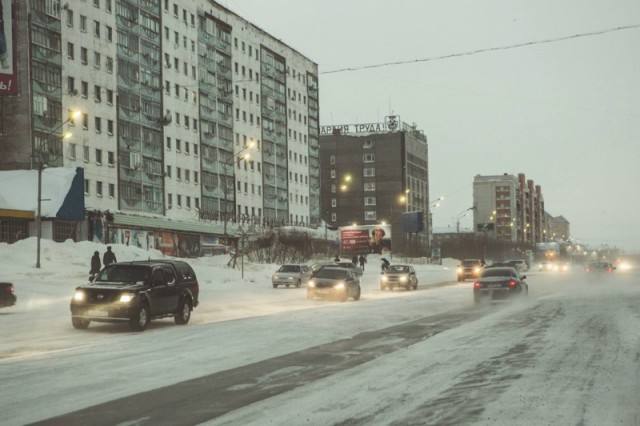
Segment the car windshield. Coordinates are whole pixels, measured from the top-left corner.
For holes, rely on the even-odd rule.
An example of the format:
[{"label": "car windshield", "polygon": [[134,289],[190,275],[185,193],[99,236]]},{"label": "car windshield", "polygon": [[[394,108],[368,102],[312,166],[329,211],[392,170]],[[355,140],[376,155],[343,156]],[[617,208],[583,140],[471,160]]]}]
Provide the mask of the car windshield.
[{"label": "car windshield", "polygon": [[300,266],[298,265],[282,265],[278,271],[279,272],[298,273],[300,272]]},{"label": "car windshield", "polygon": [[95,280],[95,282],[113,282],[128,283],[145,282],[150,272],[150,268],[146,266],[132,265],[110,265],[101,271]]},{"label": "car windshield", "polygon": [[480,264],[480,261],[476,260],[464,260],[462,263],[463,266],[475,266]]},{"label": "car windshield", "polygon": [[515,276],[515,275],[514,271],[510,268],[488,268],[490,269],[485,269],[481,275],[481,278],[494,277],[506,277]]},{"label": "car windshield", "polygon": [[340,279],[344,279],[348,278],[349,274],[347,270],[342,269],[330,268],[322,268],[315,273],[315,277],[318,278]]},{"label": "car windshield", "polygon": [[407,273],[409,272],[409,268],[408,266],[398,265],[393,265],[388,268],[388,272],[397,273]]}]

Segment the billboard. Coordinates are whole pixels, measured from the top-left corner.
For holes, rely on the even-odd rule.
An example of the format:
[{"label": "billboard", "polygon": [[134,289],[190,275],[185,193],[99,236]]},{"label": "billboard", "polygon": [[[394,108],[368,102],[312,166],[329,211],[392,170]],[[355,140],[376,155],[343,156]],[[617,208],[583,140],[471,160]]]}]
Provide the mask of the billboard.
[{"label": "billboard", "polygon": [[424,231],[424,213],[421,211],[411,212],[403,213],[403,232],[408,233],[416,233]]},{"label": "billboard", "polygon": [[17,23],[16,19],[17,11],[17,3],[13,0],[0,0],[0,96],[14,96],[18,94],[18,79],[16,55],[17,50],[16,45]]},{"label": "billboard", "polygon": [[365,225],[361,226],[339,227],[340,249],[340,253],[369,253],[384,254],[391,253],[391,225]]}]

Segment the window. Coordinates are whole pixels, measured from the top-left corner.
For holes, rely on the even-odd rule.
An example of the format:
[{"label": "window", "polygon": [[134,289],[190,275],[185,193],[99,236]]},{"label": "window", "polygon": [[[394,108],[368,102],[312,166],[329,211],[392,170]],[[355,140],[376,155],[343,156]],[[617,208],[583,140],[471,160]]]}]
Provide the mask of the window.
[{"label": "window", "polygon": [[81,84],[81,94],[83,98],[88,98],[88,83],[84,81],[82,81]]},{"label": "window", "polygon": [[375,168],[365,168],[363,171],[364,176],[367,177],[374,177],[375,175]]},{"label": "window", "polygon": [[331,191],[332,193],[336,193],[336,186],[337,185],[333,184],[331,186]]},{"label": "window", "polygon": [[195,184],[197,184],[199,179],[199,173],[196,171],[194,171],[193,174],[193,179]]},{"label": "window", "polygon": [[75,160],[76,156],[76,144],[74,143],[70,143],[69,146],[69,158],[73,160]]},{"label": "window", "polygon": [[87,20],[86,16],[82,15],[80,15],[80,29],[82,32],[86,32],[86,26]]},{"label": "window", "polygon": [[109,135],[113,135],[114,127],[114,121],[109,119],[108,121],[107,119],[107,132]]},{"label": "window", "polygon": [[[84,130],[88,129],[88,115],[87,113],[83,113],[82,116],[82,124]],[[88,150],[87,153],[88,155]]]},{"label": "window", "polygon": [[376,190],[376,186],[375,182],[369,182],[364,184],[364,191],[374,191]]},{"label": "window", "polygon": [[173,177],[172,176],[172,167],[169,165],[167,165],[166,176],[169,178]]},{"label": "window", "polygon": [[99,69],[101,66],[101,56],[99,52],[94,52],[94,64],[95,68]]},{"label": "window", "polygon": [[365,197],[364,200],[364,205],[367,206],[375,206],[376,204],[376,198],[374,197]]},{"label": "window", "polygon": [[377,218],[376,211],[365,211],[365,220],[377,220]]},{"label": "window", "polygon": [[90,181],[87,179],[85,179],[84,182],[84,189],[85,195],[89,195],[90,193]]},{"label": "window", "polygon": [[177,206],[178,208],[182,208],[182,196],[179,194],[176,195],[176,200]]},{"label": "window", "polygon": [[90,160],[90,154],[89,147],[87,146],[83,146],[83,158],[85,162],[89,162]]},{"label": "window", "polygon": [[75,55],[74,51],[75,49],[74,44],[69,42],[67,44],[67,55],[69,59],[73,60]]},{"label": "window", "polygon": [[114,41],[113,40],[113,32],[112,27],[108,26],[106,26],[107,36],[107,40],[110,42]]},{"label": "window", "polygon": [[367,163],[374,162],[375,160],[375,154],[363,154],[363,162]]},{"label": "window", "polygon": [[336,175],[336,171],[335,169],[331,169],[330,174],[331,174],[331,178],[334,179],[335,179]]},{"label": "window", "polygon": [[167,200],[168,208],[171,208],[173,203],[172,200],[173,198],[171,193],[168,193],[167,196]]},{"label": "window", "polygon": [[115,153],[112,151],[108,151],[108,164],[109,166],[113,166],[115,163]]},{"label": "window", "polygon": [[176,167],[176,180],[181,181],[182,177],[182,169],[180,167]]},{"label": "window", "polygon": [[101,102],[101,94],[102,90],[100,86],[94,85],[94,98],[95,102]]},{"label": "window", "polygon": [[181,141],[180,139],[176,139],[175,144],[175,148],[177,152],[181,152]]},{"label": "window", "polygon": [[171,150],[172,146],[171,139],[172,138],[168,137],[166,139],[166,148],[167,150]]},{"label": "window", "polygon": [[114,198],[115,196],[115,184],[109,184],[109,196],[110,198]]},{"label": "window", "polygon": [[74,19],[73,10],[72,10],[68,8],[66,11],[66,22],[67,26],[72,27],[73,27],[74,23],[73,21]]},{"label": "window", "polygon": [[107,104],[112,105],[113,103],[113,91],[109,89],[108,88],[106,92],[107,94]]},{"label": "window", "polygon": [[95,128],[95,132],[97,133],[101,133],[101,118],[99,117],[95,117],[94,122]]},{"label": "window", "polygon": [[336,198],[332,198],[331,201],[331,206],[335,208],[336,206],[337,208],[337,200]]},{"label": "window", "polygon": [[363,148],[368,149],[373,147],[373,141],[371,140],[365,140],[363,143]]},{"label": "window", "polygon": [[107,72],[109,73],[113,73],[113,58],[107,56],[106,60],[106,64]]},{"label": "window", "polygon": [[331,155],[330,158],[330,164],[336,164],[336,159],[335,155]]},{"label": "window", "polygon": [[75,79],[72,77],[68,77],[68,81],[67,83],[68,87],[68,91],[70,94],[74,94],[76,89],[75,88]]},{"label": "window", "polygon": [[331,221],[334,222],[338,221],[337,220],[337,215],[336,213],[332,213],[331,217]]},{"label": "window", "polygon": [[100,22],[94,20],[94,35],[96,38],[100,38]]},{"label": "window", "polygon": [[95,152],[96,163],[97,165],[101,165],[102,163],[102,150],[100,149],[96,149]]},{"label": "window", "polygon": [[95,8],[96,7],[99,8],[100,6],[100,0],[93,0],[93,4]]},{"label": "window", "polygon": [[88,63],[88,51],[86,48],[82,47],[81,48],[81,62],[84,66],[85,65]]}]

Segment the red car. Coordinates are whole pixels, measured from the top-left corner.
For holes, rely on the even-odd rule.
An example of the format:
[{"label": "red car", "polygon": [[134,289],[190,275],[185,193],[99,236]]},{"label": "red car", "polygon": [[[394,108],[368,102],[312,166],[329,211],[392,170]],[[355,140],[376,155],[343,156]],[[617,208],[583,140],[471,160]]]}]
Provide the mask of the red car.
[{"label": "red car", "polygon": [[0,282],[0,307],[6,307],[15,305],[17,301],[17,297],[15,294],[15,289],[13,284],[8,282]]}]

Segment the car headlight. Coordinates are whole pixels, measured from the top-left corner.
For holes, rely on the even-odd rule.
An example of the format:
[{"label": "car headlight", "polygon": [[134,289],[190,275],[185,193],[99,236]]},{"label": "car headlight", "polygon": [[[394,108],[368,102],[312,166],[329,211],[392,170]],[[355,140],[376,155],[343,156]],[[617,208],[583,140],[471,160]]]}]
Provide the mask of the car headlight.
[{"label": "car headlight", "polygon": [[464,270],[460,267],[457,268],[457,273],[462,273],[463,271]]},{"label": "car headlight", "polygon": [[400,279],[401,282],[406,282],[407,280],[407,276],[401,276]]},{"label": "car headlight", "polygon": [[308,285],[307,283],[308,287],[313,288],[315,288],[316,285],[314,281],[313,280],[309,280]]},{"label": "car headlight", "polygon": [[135,295],[130,293],[125,293],[120,296],[119,302],[122,303],[128,303],[132,301],[135,297]]},{"label": "car headlight", "polygon": [[336,283],[334,287],[336,289],[344,289],[345,287],[345,283],[341,281],[341,282]]},{"label": "car headlight", "polygon": [[474,273],[478,274],[480,272],[480,268],[479,267],[475,267],[474,269]]},{"label": "car headlight", "polygon": [[273,275],[272,278],[274,280],[278,280],[279,278],[279,276],[277,275]]},{"label": "car headlight", "polygon": [[73,300],[78,301],[84,301],[85,297],[85,293],[82,291],[76,291],[73,297]]},{"label": "car headlight", "polygon": [[382,275],[384,276],[381,276],[381,281],[385,282],[388,281],[388,277],[386,275]]}]

